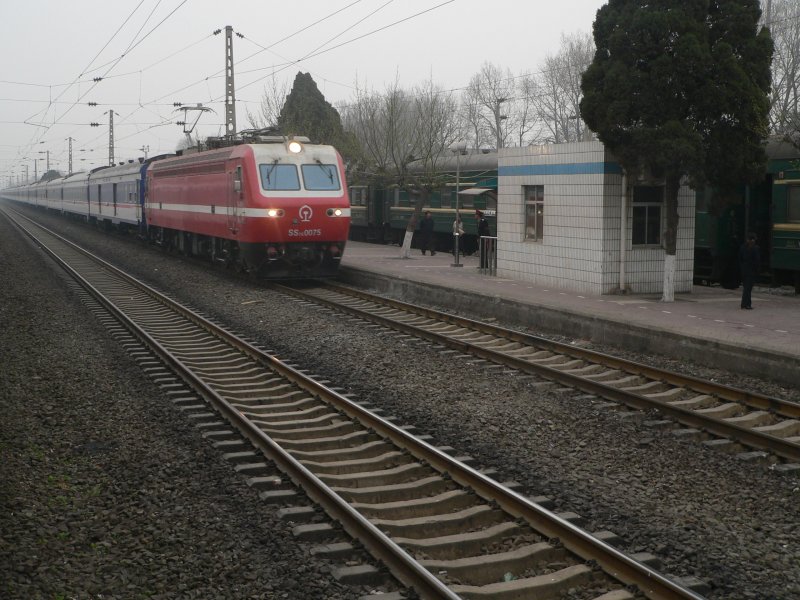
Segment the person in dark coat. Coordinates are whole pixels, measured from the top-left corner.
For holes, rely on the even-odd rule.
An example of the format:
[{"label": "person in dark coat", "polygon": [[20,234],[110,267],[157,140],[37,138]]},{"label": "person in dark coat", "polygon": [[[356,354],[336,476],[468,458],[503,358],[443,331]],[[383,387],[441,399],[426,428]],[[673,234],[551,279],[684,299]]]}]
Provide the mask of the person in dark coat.
[{"label": "person in dark coat", "polygon": [[426,250],[430,250],[431,256],[436,254],[433,243],[434,235],[434,221],[432,218],[430,211],[425,211],[424,218],[420,221],[419,230],[420,228],[421,248],[422,254],[425,255]]},{"label": "person in dark coat", "polygon": [[741,309],[752,309],[751,293],[760,264],[760,254],[758,246],[756,244],[756,236],[753,234],[749,234],[745,242],[741,247],[739,253],[739,260],[742,283],[743,291],[742,289]]},{"label": "person in dark coat", "polygon": [[483,269],[488,268],[489,264],[489,245],[494,240],[481,240],[481,238],[491,236],[490,228],[489,224],[482,211],[476,209],[476,217],[478,221],[477,228],[479,242],[480,260],[480,268]]}]

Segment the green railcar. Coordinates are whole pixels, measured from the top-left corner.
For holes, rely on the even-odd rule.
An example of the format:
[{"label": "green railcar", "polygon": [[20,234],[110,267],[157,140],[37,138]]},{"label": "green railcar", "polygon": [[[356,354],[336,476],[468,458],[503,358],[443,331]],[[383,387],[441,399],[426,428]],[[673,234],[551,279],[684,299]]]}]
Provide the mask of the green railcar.
[{"label": "green railcar", "polygon": [[694,278],[696,283],[711,284],[716,283],[728,288],[737,288],[740,283],[738,256],[739,249],[747,234],[754,233],[757,237],[762,262],[758,277],[763,284],[793,285],[800,294],[800,151],[791,145],[783,142],[772,142],[767,145],[768,165],[764,179],[759,183],[724,192],[707,188],[696,192]]}]

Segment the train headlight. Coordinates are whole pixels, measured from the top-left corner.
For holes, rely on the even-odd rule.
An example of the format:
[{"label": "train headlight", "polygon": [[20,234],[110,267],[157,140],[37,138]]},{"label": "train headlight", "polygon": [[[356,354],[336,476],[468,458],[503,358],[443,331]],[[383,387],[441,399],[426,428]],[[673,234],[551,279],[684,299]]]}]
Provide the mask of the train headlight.
[{"label": "train headlight", "polygon": [[285,213],[283,209],[268,209],[267,212],[267,216],[271,218],[282,217]]},{"label": "train headlight", "polygon": [[328,208],[326,212],[327,216],[332,217],[350,217],[350,209],[336,208]]},{"label": "train headlight", "polygon": [[289,152],[294,153],[300,153],[303,149],[303,147],[301,143],[295,140],[293,140],[288,143],[287,149],[288,147]]}]

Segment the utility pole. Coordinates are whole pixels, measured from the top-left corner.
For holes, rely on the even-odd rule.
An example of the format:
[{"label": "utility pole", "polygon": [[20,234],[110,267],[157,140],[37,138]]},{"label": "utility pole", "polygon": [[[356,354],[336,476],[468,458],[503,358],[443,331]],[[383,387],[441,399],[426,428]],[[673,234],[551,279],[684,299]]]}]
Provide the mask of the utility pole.
[{"label": "utility pole", "polygon": [[68,136],[68,175],[71,175],[73,172],[73,150],[72,146],[73,138]]},{"label": "utility pole", "polygon": [[233,49],[233,44],[232,40],[233,32],[232,26],[225,26],[226,42],[226,64],[225,71],[226,75],[225,88],[226,137],[232,140],[236,133],[235,100],[234,72]]},{"label": "utility pole", "polygon": [[149,145],[143,145],[140,149],[144,154],[144,159],[146,162],[148,155],[149,149]]},{"label": "utility pole", "polygon": [[508,100],[505,98],[497,98],[495,101],[495,106],[494,113],[496,126],[497,142],[496,148],[499,150],[503,146],[502,123],[507,117],[506,115],[500,115],[500,104],[505,102]]},{"label": "utility pole", "polygon": [[115,113],[112,109],[103,114],[109,114],[109,166],[113,166],[115,164],[114,147],[114,115]]}]

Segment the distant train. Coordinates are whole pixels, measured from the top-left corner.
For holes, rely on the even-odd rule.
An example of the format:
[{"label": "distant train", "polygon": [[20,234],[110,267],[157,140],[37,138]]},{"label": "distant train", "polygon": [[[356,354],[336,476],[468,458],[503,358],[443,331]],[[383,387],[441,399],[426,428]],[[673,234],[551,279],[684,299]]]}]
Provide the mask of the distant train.
[{"label": "distant train", "polygon": [[[756,233],[761,250],[762,264],[760,279],[764,284],[793,285],[800,294],[800,150],[784,142],[770,142],[767,146],[768,162],[766,176],[758,184],[726,191],[701,190],[696,193],[694,279],[696,283],[736,288],[739,284],[738,250],[748,232]],[[410,217],[414,210],[414,198],[396,186],[356,185],[350,187],[352,214],[351,239],[384,243],[401,243]],[[460,187],[459,208],[466,232],[465,241],[467,254],[477,249],[476,210],[481,210],[489,221],[491,233],[496,235],[498,172],[497,152],[471,154],[460,158],[458,183]],[[455,217],[457,172],[456,159],[449,157],[441,163],[440,187],[431,192],[423,210],[430,210],[434,219],[437,250],[450,250],[453,244],[452,224]]]},{"label": "distant train", "polygon": [[[434,243],[437,250],[444,251],[451,250],[453,243],[452,226],[456,216],[456,188],[459,187],[458,208],[465,231],[462,249],[468,254],[475,252],[478,246],[476,210],[480,210],[488,220],[491,233],[496,234],[497,184],[497,153],[478,152],[457,158],[447,157],[440,162],[439,185],[430,190],[424,210],[430,210],[434,223]],[[350,199],[352,214],[351,240],[385,243],[402,243],[408,222],[414,211],[415,198],[407,191],[395,186],[379,187],[353,184],[350,188]],[[419,167],[413,163],[409,167],[409,172],[414,174]]]},{"label": "distant train", "polygon": [[800,294],[800,151],[790,144],[774,140],[767,145],[768,165],[764,179],[757,184],[725,191],[707,189],[698,191],[696,203],[694,278],[697,283],[718,283],[724,287],[735,289],[740,283],[738,259],[738,251],[748,233],[755,233],[762,257],[761,280],[776,285],[793,285]]},{"label": "distant train", "polygon": [[158,157],[71,175],[64,178],[1,190],[3,198],[81,217],[91,222],[135,230],[151,241],[165,247],[255,273],[264,278],[304,278],[332,276],[337,273],[350,228],[350,209],[343,160],[332,146],[310,144],[305,137],[259,136],[251,143],[234,145],[205,151]]}]

